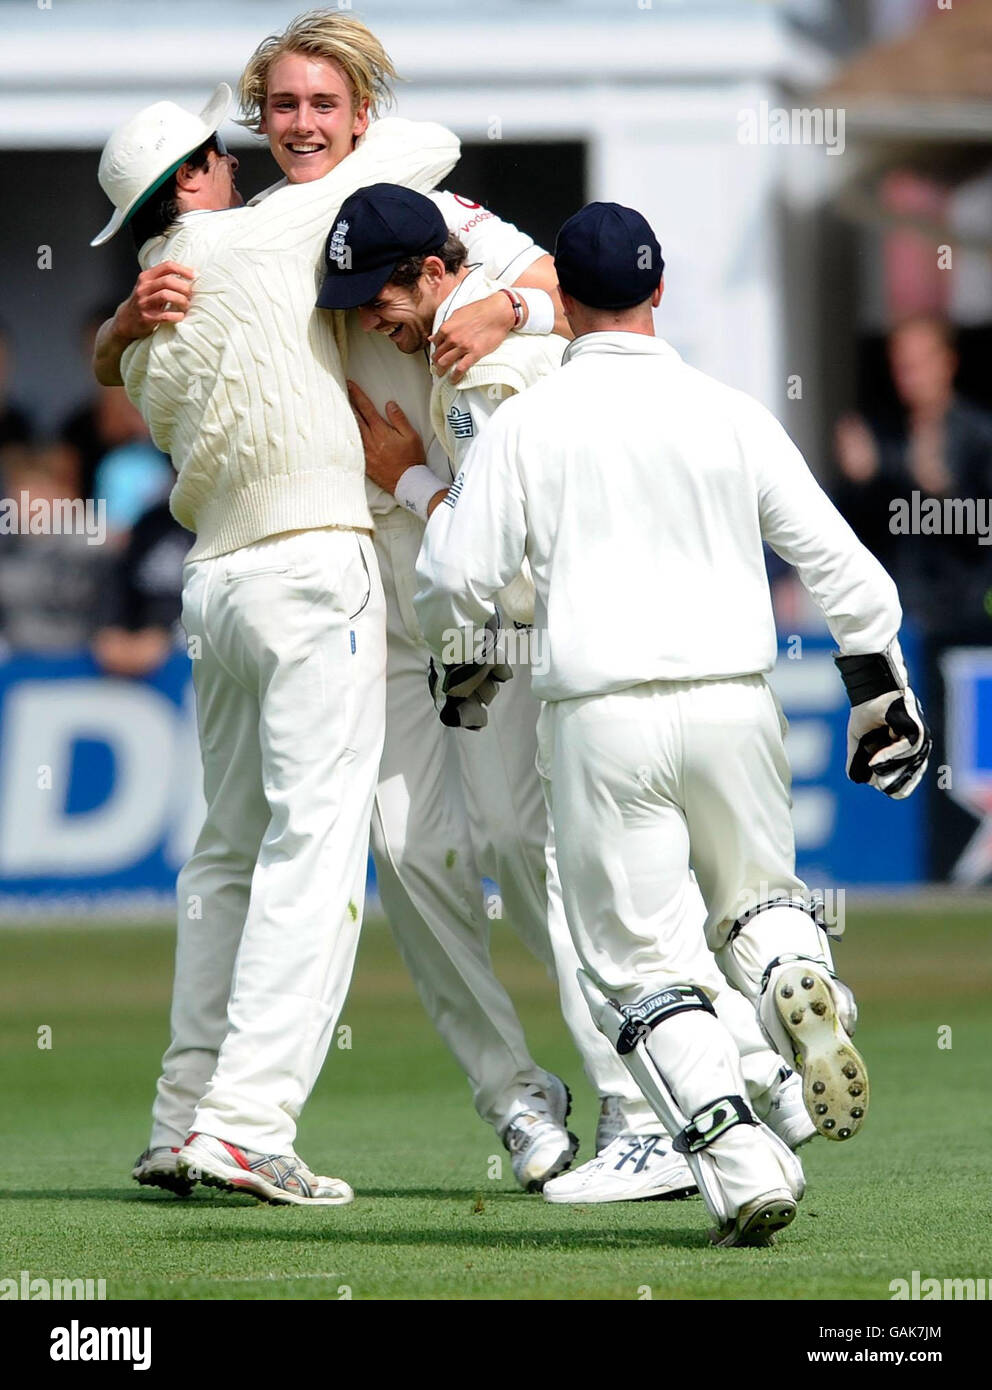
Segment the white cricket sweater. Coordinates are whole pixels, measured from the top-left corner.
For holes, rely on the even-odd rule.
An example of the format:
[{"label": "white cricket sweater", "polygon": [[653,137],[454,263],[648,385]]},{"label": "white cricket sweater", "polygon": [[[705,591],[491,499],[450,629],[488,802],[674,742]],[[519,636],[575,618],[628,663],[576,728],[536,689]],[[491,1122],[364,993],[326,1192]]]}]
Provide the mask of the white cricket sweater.
[{"label": "white cricket sweater", "polygon": [[783,428],[761,404],[686,365],[665,341],[637,334],[606,332],[585,335],[569,345],[562,369],[500,406],[470,452],[464,469],[427,527],[417,566],[420,588],[414,603],[426,641],[440,652],[446,631],[480,627],[492,613],[491,597],[529,560],[537,593],[535,620],[545,661],[534,670],[533,691],[547,702],[604,693],[651,681],[713,679],[768,672],[776,659],[776,635],[762,549],[763,540],[798,571],[844,654],[882,652],[897,634],[902,616],[894,584],[823,493]]},{"label": "white cricket sweater", "polygon": [[121,369],[129,397],[139,407],[159,448],[170,455],[178,475],[169,503],[176,520],[198,535],[189,559],[215,556],[281,532],[329,526],[370,528],[361,441],[347,397],[338,341],[342,318],[315,308],[325,239],[343,200],[360,187],[387,180],[427,193],[453,166],[459,155],[459,140],[441,125],[390,118],[375,122],[350,156],[322,179],[302,185],[285,185],[254,206],[185,216],[172,234],[145,244],[139,257],[144,268],[170,258],[197,270],[191,309],[181,324],[164,325],[126,350]]},{"label": "white cricket sweater", "polygon": [[[475,364],[457,383],[453,383],[449,373],[433,377],[431,397],[431,419],[434,431],[450,458],[458,467],[477,430],[477,416],[486,421],[501,401],[532,386],[543,377],[560,368],[568,340],[557,335],[522,335],[510,332],[501,345]],[[476,267],[465,276],[440,305],[433,321],[432,332],[436,333],[447,318],[465,305],[490,297],[501,287],[486,275],[484,268]]]}]

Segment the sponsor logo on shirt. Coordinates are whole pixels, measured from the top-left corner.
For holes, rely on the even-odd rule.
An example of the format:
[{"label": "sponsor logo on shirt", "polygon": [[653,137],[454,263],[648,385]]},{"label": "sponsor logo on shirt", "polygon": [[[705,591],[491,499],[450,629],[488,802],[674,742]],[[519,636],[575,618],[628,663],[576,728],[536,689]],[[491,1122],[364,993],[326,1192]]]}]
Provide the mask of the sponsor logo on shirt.
[{"label": "sponsor logo on shirt", "polygon": [[457,405],[452,405],[447,414],[447,420],[453,435],[457,439],[465,439],[473,437],[475,433],[473,418],[468,410],[459,411]]},{"label": "sponsor logo on shirt", "polygon": [[481,208],[482,205],[457,194],[452,195],[459,204],[468,208],[473,209]]},{"label": "sponsor logo on shirt", "polygon": [[482,210],[479,215],[460,225],[458,229],[459,233],[465,233],[484,221],[492,218],[493,214],[487,210]]}]

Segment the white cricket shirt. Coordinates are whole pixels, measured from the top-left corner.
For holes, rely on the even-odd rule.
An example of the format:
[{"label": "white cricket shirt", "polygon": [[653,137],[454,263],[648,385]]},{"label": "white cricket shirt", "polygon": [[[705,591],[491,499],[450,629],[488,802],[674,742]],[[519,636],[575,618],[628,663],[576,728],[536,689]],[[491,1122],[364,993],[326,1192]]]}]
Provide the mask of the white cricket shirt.
[{"label": "white cricket shirt", "polygon": [[829,501],[779,422],[758,402],[686,365],[667,342],[635,333],[588,334],[568,345],[562,369],[501,405],[470,451],[466,465],[427,527],[418,565],[417,613],[428,644],[439,652],[451,630],[482,626],[494,609],[490,598],[529,560],[537,594],[535,620],[548,660],[534,671],[533,689],[545,701],[621,690],[641,682],[721,678],[769,671],[776,659],[776,635],[762,549],[763,540],[797,569],[844,653],[882,652],[898,631],[902,616],[894,584]]}]

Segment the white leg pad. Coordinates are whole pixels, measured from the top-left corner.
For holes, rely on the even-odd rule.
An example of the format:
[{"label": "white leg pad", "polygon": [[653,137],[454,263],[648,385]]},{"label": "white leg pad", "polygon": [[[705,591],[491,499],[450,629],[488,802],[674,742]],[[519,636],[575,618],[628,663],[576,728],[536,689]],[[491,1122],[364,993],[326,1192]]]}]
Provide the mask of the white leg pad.
[{"label": "white leg pad", "polygon": [[715,953],[719,965],[727,979],[754,1004],[758,1000],[767,966],[778,957],[800,956],[824,964],[832,973],[833,963],[828,939],[807,911],[783,903],[751,914],[734,937]]},{"label": "white leg pad", "polygon": [[[679,1136],[693,1118],[710,1108],[716,1098],[743,1094],[744,1084],[732,1040],[714,1015],[702,1009],[690,1009],[662,1022],[622,1057],[642,1091],[670,1132]],[[702,1149],[685,1155],[711,1216],[721,1228],[733,1220],[744,1205],[764,1193],[785,1188],[798,1200],[805,1188],[802,1168],[790,1149],[761,1123],[735,1125]],[[578,976],[596,1024],[616,1047],[628,1022],[627,1015],[612,1001],[607,999],[583,971]]]}]

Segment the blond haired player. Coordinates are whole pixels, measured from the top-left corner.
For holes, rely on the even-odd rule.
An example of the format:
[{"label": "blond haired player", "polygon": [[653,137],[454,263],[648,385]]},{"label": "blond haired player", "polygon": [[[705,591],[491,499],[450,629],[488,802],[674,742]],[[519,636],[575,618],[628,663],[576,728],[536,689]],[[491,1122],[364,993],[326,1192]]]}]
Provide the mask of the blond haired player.
[{"label": "blond haired player", "polygon": [[179,914],[171,1044],[157,1093],[151,1144],[137,1165],[136,1177],[180,1188],[189,1175],[278,1203],[333,1206],[353,1199],[348,1183],[314,1174],[293,1150],[297,1119],[323,1062],[350,979],[362,916],[369,821],[383,734],[384,614],[366,497],[362,454],[331,323],[313,312],[314,285],[327,223],[353,188],[385,174],[429,190],[458,160],[458,140],[442,126],[394,120],[369,124],[349,112],[337,132],[349,148],[364,135],[351,160],[318,181],[279,190],[258,207],[239,207],[232,161],[216,136],[232,96],[223,84],[199,117],[165,101],[144,109],[112,134],[101,158],[100,181],[116,210],[94,244],[102,244],[130,221],[143,266],[179,258],[197,264],[197,300],[186,316],[129,345],[119,360],[125,385],[178,474],[171,498],[172,513],[196,535],[184,572],[183,619],[191,644],[207,812],[193,855],[178,877]]}]

